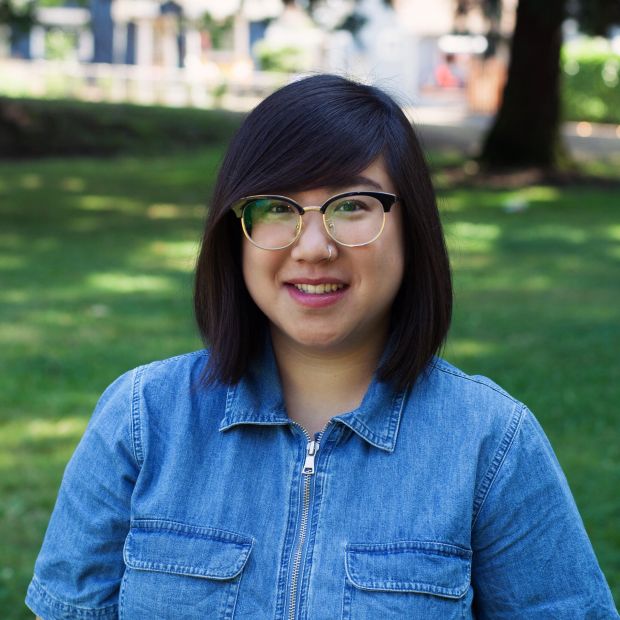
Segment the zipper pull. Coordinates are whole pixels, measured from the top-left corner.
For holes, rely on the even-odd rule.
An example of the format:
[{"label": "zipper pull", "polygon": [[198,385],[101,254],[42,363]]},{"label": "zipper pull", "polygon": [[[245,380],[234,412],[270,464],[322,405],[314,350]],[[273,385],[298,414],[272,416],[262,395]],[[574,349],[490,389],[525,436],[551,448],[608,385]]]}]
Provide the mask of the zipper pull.
[{"label": "zipper pull", "polygon": [[319,441],[312,440],[307,443],[306,455],[302,473],[311,475],[315,472],[314,465],[315,455],[319,448]]}]

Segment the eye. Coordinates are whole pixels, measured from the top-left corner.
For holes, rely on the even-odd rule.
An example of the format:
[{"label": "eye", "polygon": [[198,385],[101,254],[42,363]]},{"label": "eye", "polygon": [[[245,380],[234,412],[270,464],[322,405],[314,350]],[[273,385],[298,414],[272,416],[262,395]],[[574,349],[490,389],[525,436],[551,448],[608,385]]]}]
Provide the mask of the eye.
[{"label": "eye", "polygon": [[366,205],[358,199],[349,199],[338,202],[334,207],[334,212],[354,212],[366,209]]},{"label": "eye", "polygon": [[293,210],[291,206],[281,201],[269,199],[257,199],[248,204],[249,210],[253,218],[266,218],[292,214]]},{"label": "eye", "polygon": [[290,206],[282,203],[272,203],[268,209],[269,213],[276,214],[283,214],[290,213],[292,210]]}]

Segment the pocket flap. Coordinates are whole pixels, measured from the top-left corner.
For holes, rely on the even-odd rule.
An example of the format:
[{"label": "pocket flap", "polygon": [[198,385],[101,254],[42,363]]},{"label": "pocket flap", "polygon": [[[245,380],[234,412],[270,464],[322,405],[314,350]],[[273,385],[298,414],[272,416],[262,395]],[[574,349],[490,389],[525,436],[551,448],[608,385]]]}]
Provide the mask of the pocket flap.
[{"label": "pocket flap", "polygon": [[345,554],[345,561],[347,577],[353,585],[360,589],[386,591],[427,593],[452,598],[461,598],[467,591],[470,583],[472,550],[441,543],[422,541],[399,541],[399,542],[375,544],[347,544]]},{"label": "pocket flap", "polygon": [[241,572],[248,558],[254,542],[252,538],[227,531],[206,527],[193,526],[171,521],[143,519],[133,521],[125,543],[123,556],[126,564],[131,568],[222,580],[234,578]]}]

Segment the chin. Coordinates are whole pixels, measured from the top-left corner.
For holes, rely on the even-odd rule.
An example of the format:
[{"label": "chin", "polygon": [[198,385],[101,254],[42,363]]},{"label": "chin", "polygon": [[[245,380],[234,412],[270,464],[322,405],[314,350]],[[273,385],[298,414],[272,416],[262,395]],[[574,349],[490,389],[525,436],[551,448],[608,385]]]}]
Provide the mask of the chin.
[{"label": "chin", "polygon": [[310,329],[308,331],[284,332],[285,336],[297,344],[309,348],[321,350],[327,350],[333,348],[337,348],[345,343],[343,336],[330,331],[322,332]]}]

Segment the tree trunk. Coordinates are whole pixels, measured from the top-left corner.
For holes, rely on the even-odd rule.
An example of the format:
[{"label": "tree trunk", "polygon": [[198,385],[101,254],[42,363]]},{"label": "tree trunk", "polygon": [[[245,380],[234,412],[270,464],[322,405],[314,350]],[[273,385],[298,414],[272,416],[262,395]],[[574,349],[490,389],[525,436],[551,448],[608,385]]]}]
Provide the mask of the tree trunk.
[{"label": "tree trunk", "polygon": [[552,168],[557,165],[564,152],[560,137],[560,53],[562,41],[562,23],[564,19],[566,0],[519,0],[517,9],[516,24],[512,40],[510,64],[501,107],[485,140],[480,158],[482,162],[490,166],[535,166]]}]

